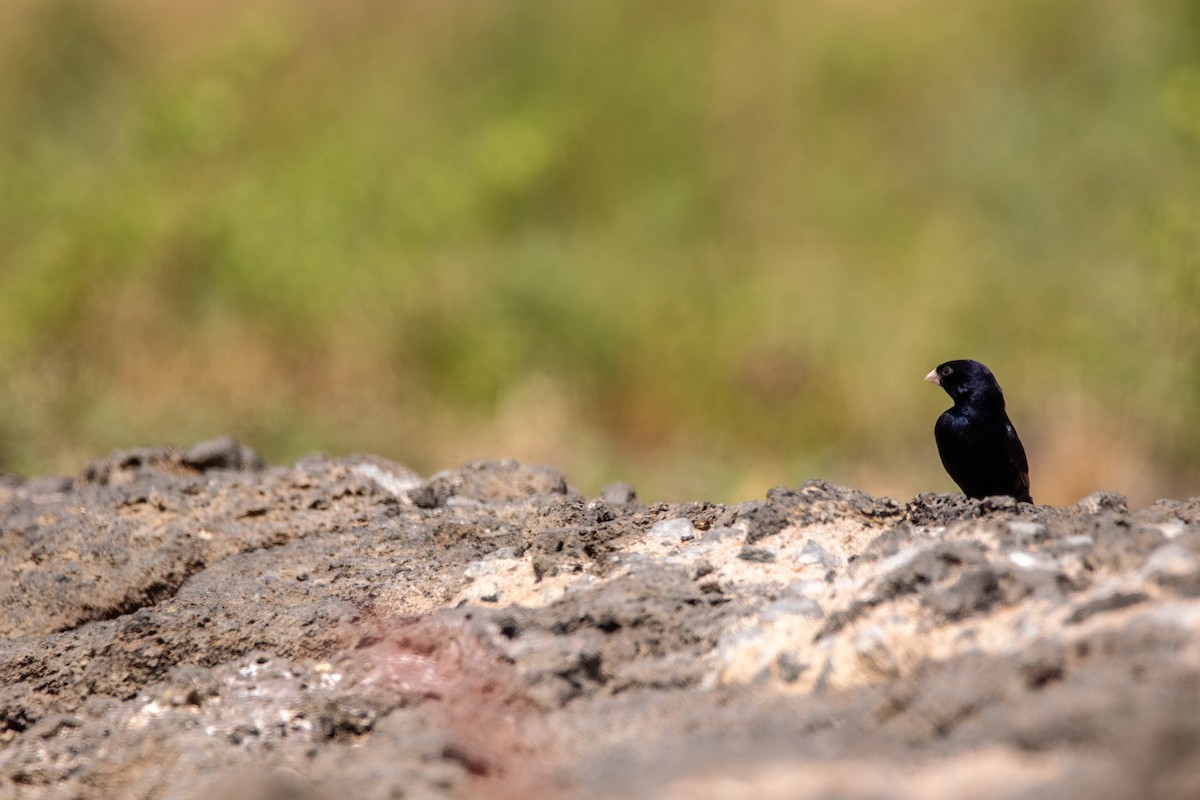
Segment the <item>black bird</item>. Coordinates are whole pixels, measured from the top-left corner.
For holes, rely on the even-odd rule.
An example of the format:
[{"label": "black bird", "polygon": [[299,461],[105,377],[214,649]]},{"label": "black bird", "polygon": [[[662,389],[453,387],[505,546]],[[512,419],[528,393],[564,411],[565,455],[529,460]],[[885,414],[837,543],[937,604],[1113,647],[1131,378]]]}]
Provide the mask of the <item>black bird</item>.
[{"label": "black bird", "polygon": [[1022,502],[1031,502],[1027,457],[1015,428],[1007,416],[1002,390],[991,372],[985,365],[973,360],[953,360],[940,364],[923,379],[941,386],[953,400],[954,406],[941,414],[935,426],[935,437],[942,462],[949,475],[968,497],[977,498],[1007,494]]}]

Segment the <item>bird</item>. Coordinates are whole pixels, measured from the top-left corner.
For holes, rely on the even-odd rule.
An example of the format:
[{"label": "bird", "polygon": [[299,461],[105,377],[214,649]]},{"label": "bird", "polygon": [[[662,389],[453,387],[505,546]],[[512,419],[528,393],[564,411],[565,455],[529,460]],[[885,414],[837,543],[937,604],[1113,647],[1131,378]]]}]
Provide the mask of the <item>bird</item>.
[{"label": "bird", "polygon": [[1021,502],[1032,503],[1027,456],[1014,426],[1007,415],[1003,392],[991,371],[984,364],[973,360],[948,360],[930,371],[923,380],[941,386],[953,400],[953,407],[942,413],[935,424],[934,434],[941,461],[948,474],[968,497],[979,499],[991,496],[1008,495]]}]

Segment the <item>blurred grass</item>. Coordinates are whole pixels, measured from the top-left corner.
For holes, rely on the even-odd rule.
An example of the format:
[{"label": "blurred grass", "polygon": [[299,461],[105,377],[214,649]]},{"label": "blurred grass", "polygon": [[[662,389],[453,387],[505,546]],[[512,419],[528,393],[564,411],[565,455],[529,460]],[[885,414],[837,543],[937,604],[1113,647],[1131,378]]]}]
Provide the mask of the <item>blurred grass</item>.
[{"label": "blurred grass", "polygon": [[648,498],[740,500],[815,475],[894,495],[953,488],[938,463],[930,429],[949,399],[919,380],[939,360],[975,356],[999,374],[1032,461],[1035,500],[1062,503],[1104,487],[1136,499],[1200,494],[1200,10],[1193,2],[933,3],[670,3],[598,2],[283,3],[13,0],[0,11],[0,470],[71,472],[110,447],[191,440],[227,430],[278,462],[310,450],[379,452],[426,473],[482,456],[553,462],[584,490],[628,479]]}]

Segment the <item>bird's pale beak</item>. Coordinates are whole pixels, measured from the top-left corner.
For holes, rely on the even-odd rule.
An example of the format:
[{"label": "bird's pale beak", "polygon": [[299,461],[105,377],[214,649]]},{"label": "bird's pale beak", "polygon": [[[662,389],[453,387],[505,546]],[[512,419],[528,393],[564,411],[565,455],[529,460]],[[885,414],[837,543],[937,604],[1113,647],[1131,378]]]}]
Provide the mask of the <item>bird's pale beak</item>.
[{"label": "bird's pale beak", "polygon": [[941,381],[936,369],[929,371],[929,373],[924,377],[924,381],[935,384],[940,385]]}]

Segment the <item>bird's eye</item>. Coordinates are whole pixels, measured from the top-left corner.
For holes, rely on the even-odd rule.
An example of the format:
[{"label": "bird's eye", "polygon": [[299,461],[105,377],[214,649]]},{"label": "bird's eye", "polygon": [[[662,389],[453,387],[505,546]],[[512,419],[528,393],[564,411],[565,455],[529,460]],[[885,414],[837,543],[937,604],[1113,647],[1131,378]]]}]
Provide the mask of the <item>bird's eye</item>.
[{"label": "bird's eye", "polygon": [[940,373],[943,376],[947,376],[951,374],[953,370],[949,365],[946,365],[941,368]]}]

